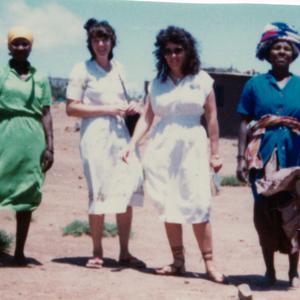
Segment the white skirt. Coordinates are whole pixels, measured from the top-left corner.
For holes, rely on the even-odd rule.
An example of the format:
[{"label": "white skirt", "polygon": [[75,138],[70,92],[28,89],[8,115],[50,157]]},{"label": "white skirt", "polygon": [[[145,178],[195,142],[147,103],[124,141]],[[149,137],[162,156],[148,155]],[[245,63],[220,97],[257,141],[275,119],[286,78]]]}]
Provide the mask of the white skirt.
[{"label": "white skirt", "polygon": [[205,222],[209,220],[211,192],[210,185],[210,174],[207,141],[207,136],[205,130],[200,124],[200,117],[182,116],[176,116],[163,119],[156,125],[149,139],[143,161],[145,173],[145,192],[154,203],[159,212],[160,218],[163,222],[177,223],[181,224],[185,223],[192,224]]},{"label": "white skirt", "polygon": [[130,136],[123,120],[122,119],[108,116],[93,118],[83,118],[81,126],[81,135],[80,148],[83,165],[84,173],[87,183],[89,195],[89,203],[88,214],[124,213],[128,206],[143,206],[143,191],[142,187],[143,181],[142,168],[136,152],[131,156],[128,165],[122,161],[122,153],[129,142]]}]

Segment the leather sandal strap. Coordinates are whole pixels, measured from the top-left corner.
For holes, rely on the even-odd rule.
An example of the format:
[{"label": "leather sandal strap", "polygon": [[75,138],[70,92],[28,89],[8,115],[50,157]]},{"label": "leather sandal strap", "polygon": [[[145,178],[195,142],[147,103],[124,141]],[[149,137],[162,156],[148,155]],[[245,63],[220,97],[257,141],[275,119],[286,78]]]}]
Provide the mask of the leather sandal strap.
[{"label": "leather sandal strap", "polygon": [[211,250],[206,251],[202,252],[202,256],[205,261],[208,261],[213,260],[213,251]]},{"label": "leather sandal strap", "polygon": [[183,262],[184,264],[185,260],[184,253],[184,248],[182,245],[180,246],[171,247],[171,250],[175,261]]}]

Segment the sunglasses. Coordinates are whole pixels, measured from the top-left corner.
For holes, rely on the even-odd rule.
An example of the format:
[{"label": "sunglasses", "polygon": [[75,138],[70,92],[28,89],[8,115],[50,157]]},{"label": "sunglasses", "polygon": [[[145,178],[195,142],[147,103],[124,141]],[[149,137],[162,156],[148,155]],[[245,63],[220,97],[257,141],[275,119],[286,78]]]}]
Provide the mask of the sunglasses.
[{"label": "sunglasses", "polygon": [[166,48],[163,50],[163,54],[166,56],[169,56],[174,54],[177,55],[182,54],[184,51],[185,50],[181,47],[177,47],[173,48]]},{"label": "sunglasses", "polygon": [[110,41],[111,37],[109,35],[103,34],[104,35],[93,37],[92,40],[94,42],[100,42],[98,41],[106,42]]}]

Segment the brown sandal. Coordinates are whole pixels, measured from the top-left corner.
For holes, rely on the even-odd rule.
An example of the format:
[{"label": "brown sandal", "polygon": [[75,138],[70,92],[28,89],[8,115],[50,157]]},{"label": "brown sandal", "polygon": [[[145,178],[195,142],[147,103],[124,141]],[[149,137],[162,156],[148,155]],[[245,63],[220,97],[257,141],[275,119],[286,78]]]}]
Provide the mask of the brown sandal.
[{"label": "brown sandal", "polygon": [[183,275],[185,272],[185,263],[184,252],[184,248],[181,244],[180,246],[171,247],[171,249],[174,261],[172,264],[159,268],[155,270],[155,273],[159,275]]},{"label": "brown sandal", "polygon": [[185,272],[185,267],[184,265],[176,266],[175,264],[172,264],[165,266],[161,268],[155,269],[155,274],[159,275],[172,276],[179,276],[184,274]]},{"label": "brown sandal", "polygon": [[206,274],[207,278],[212,281],[216,283],[224,284],[228,284],[227,279],[225,275],[219,272],[214,270],[209,270],[211,271],[207,271]]},{"label": "brown sandal", "polygon": [[[225,275],[219,272],[213,268],[214,269],[207,270],[206,273],[207,278],[215,283],[226,284],[228,283],[228,281]],[[211,261],[213,260],[213,254],[212,250],[208,250],[210,251],[202,252],[202,255],[204,262]]]}]

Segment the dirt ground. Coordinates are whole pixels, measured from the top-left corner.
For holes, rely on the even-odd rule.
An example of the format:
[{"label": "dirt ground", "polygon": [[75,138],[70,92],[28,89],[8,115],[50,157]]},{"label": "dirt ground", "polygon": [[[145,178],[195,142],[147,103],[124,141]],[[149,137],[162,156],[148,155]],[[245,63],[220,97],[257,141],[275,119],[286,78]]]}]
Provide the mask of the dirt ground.
[{"label": "dirt ground", "polygon": [[[281,300],[285,299],[298,300],[300,296],[300,291],[288,290],[287,256],[276,254],[276,263],[278,282],[272,289],[264,289],[261,284],[264,267],[257,238],[252,221],[252,198],[248,187],[224,187],[219,195],[212,200],[212,218],[215,259],[220,270],[229,277],[230,285],[218,285],[205,279],[203,262],[192,233],[191,226],[184,226],[184,241],[186,252],[186,265],[188,272],[184,277],[166,277],[153,274],[153,268],[162,266],[171,262],[171,257],[163,225],[158,219],[156,212],[151,202],[145,200],[144,208],[134,209],[133,236],[131,240],[131,252],[146,262],[148,269],[139,271],[121,268],[117,265],[118,253],[118,238],[104,238],[105,267],[101,269],[88,269],[83,266],[91,253],[91,241],[89,236],[76,237],[62,236],[62,228],[75,219],[87,220],[87,192],[79,155],[79,133],[74,131],[76,119],[67,117],[64,112],[64,103],[53,107],[55,142],[55,164],[47,175],[44,191],[43,202],[34,214],[26,249],[27,255],[35,259],[36,266],[32,268],[15,268],[4,266],[0,267],[0,300],[17,299],[32,300],[37,299],[50,300],[57,299],[123,299],[158,299],[162,300],[191,299],[238,299],[237,286],[241,283],[247,283],[251,286],[255,299]],[[223,175],[233,175],[235,171],[236,140],[221,139],[221,151],[224,161]],[[15,221],[13,213],[9,211],[0,211],[0,228],[13,234],[15,230]],[[108,216],[107,220],[113,222],[114,216]]]}]

